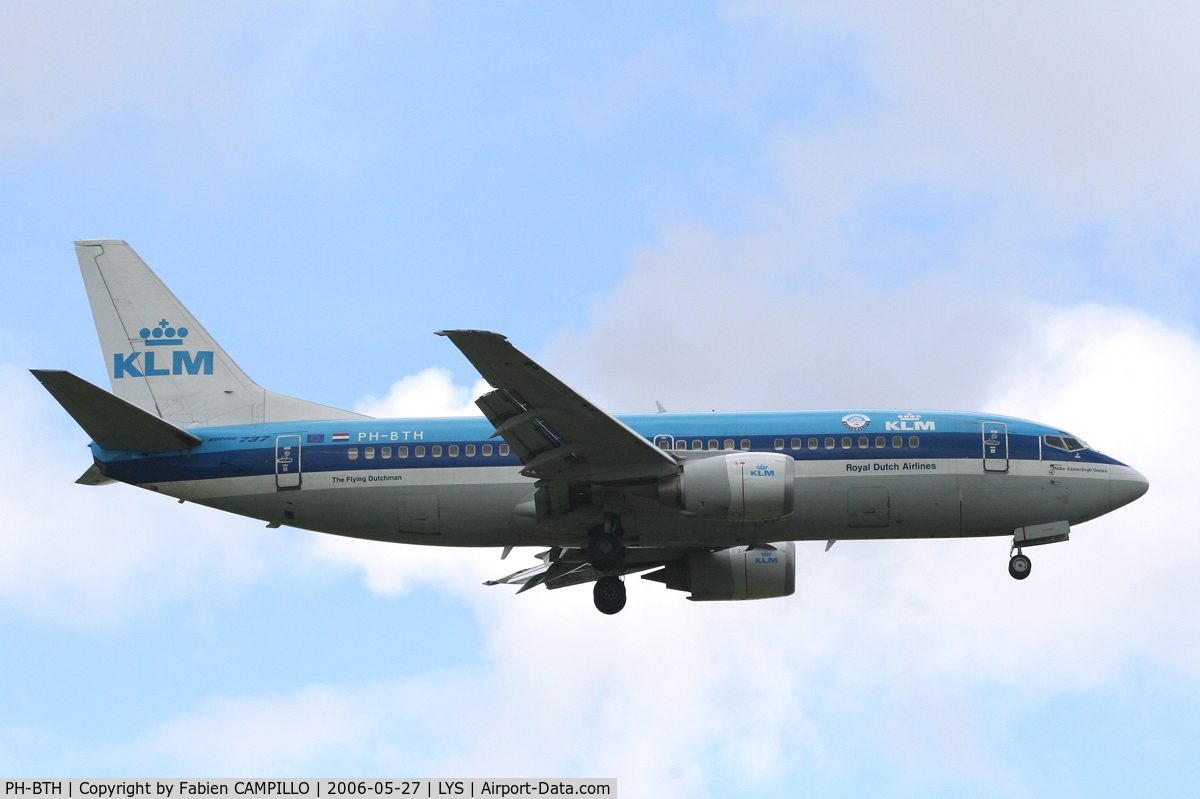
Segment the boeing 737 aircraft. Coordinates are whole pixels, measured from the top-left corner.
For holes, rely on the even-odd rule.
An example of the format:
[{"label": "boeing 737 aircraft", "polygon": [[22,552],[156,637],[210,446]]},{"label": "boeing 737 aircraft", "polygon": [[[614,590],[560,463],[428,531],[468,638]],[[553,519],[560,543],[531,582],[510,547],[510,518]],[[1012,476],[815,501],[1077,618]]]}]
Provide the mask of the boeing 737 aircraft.
[{"label": "boeing 737 aircraft", "polygon": [[90,436],[94,463],[77,482],[89,485],[119,482],[281,526],[397,543],[468,547],[543,546],[539,564],[487,583],[554,589],[592,581],[596,608],[615,614],[626,604],[625,576],[637,573],[704,602],[790,596],[795,588],[795,540],[858,539],[1012,536],[1009,571],[1016,580],[1028,577],[1032,564],[1022,548],[1068,540],[1070,528],[1130,503],[1149,489],[1143,475],[1063,430],[1029,421],[987,414],[864,410],[610,416],[560,381],[497,333],[475,330],[442,331],[494,389],[477,401],[483,418],[378,419],[270,392],[251,380],[124,240],[76,241],[76,250],[110,378],[112,394],[64,370],[33,370],[33,374]]}]

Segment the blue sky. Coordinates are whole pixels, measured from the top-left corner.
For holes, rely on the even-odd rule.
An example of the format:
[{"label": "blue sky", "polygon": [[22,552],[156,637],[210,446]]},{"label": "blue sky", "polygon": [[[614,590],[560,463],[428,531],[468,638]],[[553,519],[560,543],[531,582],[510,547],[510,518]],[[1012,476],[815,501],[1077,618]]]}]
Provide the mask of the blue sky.
[{"label": "blue sky", "polygon": [[[318,774],[617,776],[624,796],[1057,796],[1194,795],[1200,786],[1200,547],[1184,427],[1200,388],[1200,227],[1199,13],[1188,5],[844,3],[111,3],[84,8],[71,3],[8,3],[0,13],[0,220],[9,290],[0,294],[0,404],[9,423],[0,487],[0,772],[25,775]],[[403,548],[274,529],[118,486],[96,489],[71,484],[88,463],[84,437],[25,372],[31,366],[68,368],[100,384],[106,380],[71,241],[102,236],[127,239],[255,379],[274,390],[375,413],[465,413],[478,376],[436,329],[495,328],[612,411],[850,407],[989,409],[1062,425],[1149,475],[1153,490],[1141,501],[1036,554],[1034,575],[1019,585],[1004,573],[1005,541],[802,543],[797,594],[785,600],[706,607],[633,580],[629,609],[601,619],[584,590],[522,594],[479,585],[532,555]]]}]

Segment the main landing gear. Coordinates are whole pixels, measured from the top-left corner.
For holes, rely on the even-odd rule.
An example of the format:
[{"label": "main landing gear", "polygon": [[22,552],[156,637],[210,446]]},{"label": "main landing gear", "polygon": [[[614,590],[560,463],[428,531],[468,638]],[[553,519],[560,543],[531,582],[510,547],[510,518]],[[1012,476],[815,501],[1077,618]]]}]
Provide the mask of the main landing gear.
[{"label": "main landing gear", "polygon": [[624,583],[619,577],[611,575],[600,578],[594,585],[593,595],[596,608],[601,612],[607,615],[613,615],[622,610],[626,603],[626,588]]},{"label": "main landing gear", "polygon": [[624,562],[625,550],[617,533],[618,529],[616,524],[609,522],[602,528],[598,528],[590,534],[587,549],[587,558],[592,567],[605,575],[595,582],[593,593],[594,601],[598,610],[607,615],[617,614],[626,605],[626,587],[618,573]]},{"label": "main landing gear", "polygon": [[1019,547],[1014,555],[1010,558],[1008,569],[1010,574],[1014,579],[1021,580],[1025,579],[1029,574],[1031,570],[1031,560],[1020,551]]},{"label": "main landing gear", "polygon": [[601,572],[610,572],[619,569],[624,560],[625,551],[617,535],[611,532],[601,530],[590,534],[587,549],[588,562],[596,569]]}]

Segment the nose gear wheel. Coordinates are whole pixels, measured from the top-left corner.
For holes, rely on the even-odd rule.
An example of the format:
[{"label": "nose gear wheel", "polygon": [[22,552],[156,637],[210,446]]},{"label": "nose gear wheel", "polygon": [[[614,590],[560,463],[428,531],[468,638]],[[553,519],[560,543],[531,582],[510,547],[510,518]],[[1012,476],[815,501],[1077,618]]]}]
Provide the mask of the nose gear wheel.
[{"label": "nose gear wheel", "polygon": [[1008,569],[1011,576],[1015,579],[1022,580],[1028,577],[1031,570],[1031,560],[1026,556],[1019,552],[1010,558]]}]

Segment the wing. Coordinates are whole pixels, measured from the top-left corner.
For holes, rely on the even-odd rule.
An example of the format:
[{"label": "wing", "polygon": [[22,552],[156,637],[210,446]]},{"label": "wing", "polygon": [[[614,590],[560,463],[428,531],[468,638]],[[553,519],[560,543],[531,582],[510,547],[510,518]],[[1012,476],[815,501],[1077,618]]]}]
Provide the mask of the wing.
[{"label": "wing", "polygon": [[595,482],[617,482],[656,478],[676,473],[679,462],[663,450],[574,391],[496,333],[472,330],[440,331],[454,343],[495,390],[476,401],[478,406],[525,466],[521,474],[541,480],[568,479]]}]

